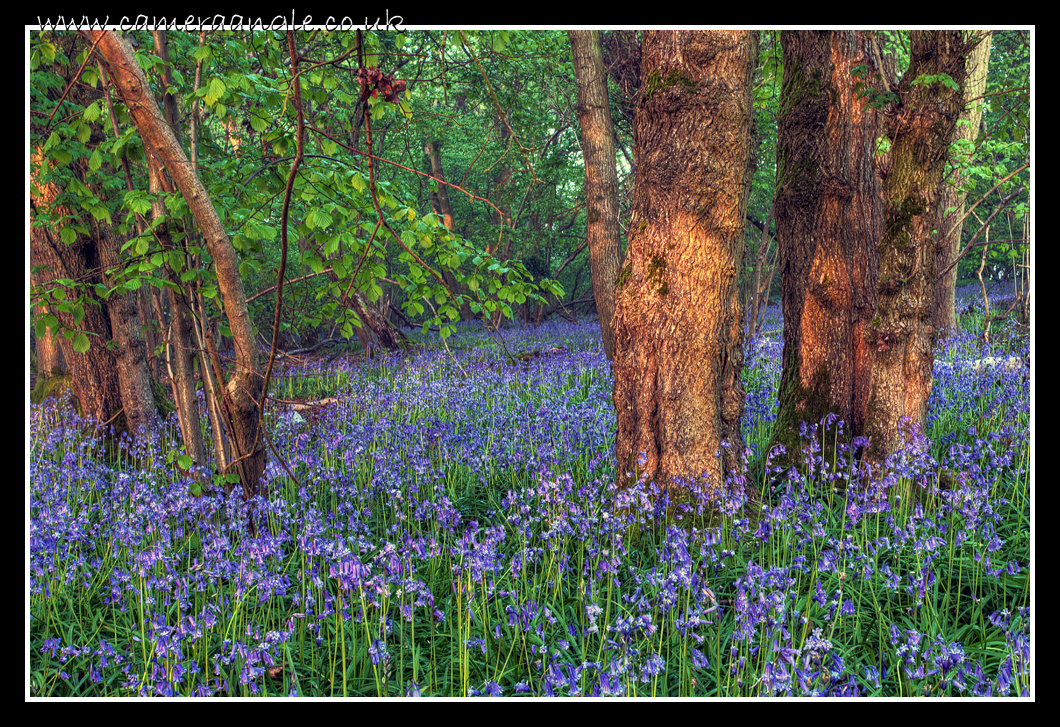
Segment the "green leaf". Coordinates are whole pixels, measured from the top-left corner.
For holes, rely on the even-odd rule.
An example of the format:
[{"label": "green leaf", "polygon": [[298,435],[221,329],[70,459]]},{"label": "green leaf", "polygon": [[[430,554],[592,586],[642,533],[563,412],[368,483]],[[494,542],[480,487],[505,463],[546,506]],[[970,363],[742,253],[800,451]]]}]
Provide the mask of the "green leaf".
[{"label": "green leaf", "polygon": [[306,218],[306,224],[312,229],[317,229],[324,228],[331,224],[331,215],[326,211],[320,208],[312,208]]},{"label": "green leaf", "polygon": [[498,53],[502,53],[508,44],[509,40],[509,31],[493,31],[491,34],[491,51]]},{"label": "green leaf", "polygon": [[223,80],[215,77],[209,82],[205,99],[208,105],[213,105],[224,95],[227,90],[227,88]]},{"label": "green leaf", "polygon": [[111,223],[111,218],[110,213],[106,206],[101,203],[90,206],[89,210],[95,219],[109,223]]},{"label": "green leaf", "polygon": [[77,333],[72,340],[73,349],[78,353],[84,354],[89,350],[90,344],[88,336],[84,333]]},{"label": "green leaf", "polygon": [[93,102],[87,107],[86,107],[83,113],[83,118],[89,122],[94,122],[100,117],[100,105],[98,100]]},{"label": "green leaf", "polygon": [[151,199],[139,192],[128,192],[125,196],[125,203],[128,208],[134,212],[141,214],[145,214],[151,210]]}]

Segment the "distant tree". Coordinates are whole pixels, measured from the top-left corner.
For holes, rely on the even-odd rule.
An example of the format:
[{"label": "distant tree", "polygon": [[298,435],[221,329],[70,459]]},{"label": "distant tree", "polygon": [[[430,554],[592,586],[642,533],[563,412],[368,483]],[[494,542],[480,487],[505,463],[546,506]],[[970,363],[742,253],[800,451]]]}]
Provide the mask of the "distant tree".
[{"label": "distant tree", "polygon": [[[430,164],[432,177],[440,181],[436,183],[436,190],[432,192],[432,208],[441,218],[446,229],[452,231],[454,227],[454,211],[450,198],[443,165],[441,151],[442,142],[436,139],[428,141],[424,147],[424,152],[428,157]],[[448,267],[443,267],[442,271],[447,284],[451,290],[457,291],[461,290],[454,274]],[[461,306],[461,320],[468,321],[475,318],[466,300]]]},{"label": "distant tree", "polygon": [[577,115],[581,127],[587,204],[587,230],[593,291],[601,329],[603,348],[609,360],[613,359],[614,347],[611,323],[614,313],[615,284],[620,266],[620,240],[618,190],[613,127],[611,121],[599,31],[573,30],[569,32],[577,83]]},{"label": "distant tree", "polygon": [[964,87],[964,105],[953,139],[958,148],[952,176],[942,185],[936,211],[938,269],[941,276],[937,283],[933,311],[933,322],[938,331],[943,332],[956,328],[955,296],[958,267],[951,265],[959,253],[965,207],[967,175],[963,167],[970,162],[979,130],[985,101],[982,97],[986,87],[992,36],[991,30],[965,31],[966,42],[974,44],[967,57],[967,81]]},{"label": "distant tree", "polygon": [[[193,286],[182,284],[178,275],[169,267],[170,284],[165,291],[168,304],[169,324],[165,329],[168,348],[167,364],[174,401],[186,454],[191,459],[196,477],[201,477],[207,466],[206,452],[199,416],[195,359],[199,359],[204,378],[208,377],[206,357],[194,334],[195,325],[191,302]],[[172,240],[163,193],[173,193],[175,189],[170,178],[166,176],[163,163],[152,149],[147,148],[148,190],[157,196],[152,201],[151,215],[153,231],[162,248],[168,251],[180,249]],[[152,33],[155,54],[167,63],[160,73],[160,80],[165,90],[163,106],[167,123],[179,141],[181,132],[177,103],[178,99],[173,82],[166,31],[156,30]],[[206,385],[205,389],[208,393],[212,388]],[[219,437],[221,428],[215,427]]]},{"label": "distant tree", "polygon": [[750,89],[757,56],[757,33],[742,31],[656,31],[644,33],[641,57],[641,78],[635,118],[635,192],[626,254],[616,287],[614,389],[617,429],[615,448],[619,485],[627,485],[641,475],[667,488],[678,481],[709,492],[721,489],[724,474],[740,463],[743,451],[740,423],[744,399],[742,383],[743,345],[737,273],[744,251],[746,194],[745,175],[750,154],[752,115]]}]

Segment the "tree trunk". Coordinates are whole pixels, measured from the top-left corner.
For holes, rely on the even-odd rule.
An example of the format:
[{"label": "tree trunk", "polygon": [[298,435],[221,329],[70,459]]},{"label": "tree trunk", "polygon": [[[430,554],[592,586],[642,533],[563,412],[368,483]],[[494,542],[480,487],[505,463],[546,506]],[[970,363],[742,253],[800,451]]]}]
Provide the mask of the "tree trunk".
[{"label": "tree trunk", "polygon": [[[884,232],[877,244],[879,267],[876,311],[869,340],[877,349],[870,390],[867,432],[872,440],[870,459],[880,462],[900,444],[909,422],[921,424],[925,421],[927,402],[931,390],[935,332],[932,322],[937,265],[934,235],[939,186],[944,172],[956,123],[964,104],[965,46],[961,31],[911,31],[910,63],[897,90],[899,99],[888,118],[888,135],[891,141],[890,161],[883,180]],[[942,82],[914,83],[917,78],[946,73],[958,86],[954,90]]]},{"label": "tree trunk", "polygon": [[[424,151],[428,155],[431,167],[431,175],[442,182],[437,184],[437,191],[432,193],[432,206],[442,219],[446,229],[452,231],[454,227],[454,214],[448,191],[448,187],[444,182],[446,178],[442,164],[440,145],[439,140],[431,140],[424,146]],[[447,284],[452,291],[462,293],[455,276],[449,268],[444,266],[439,266]],[[465,300],[460,307],[461,321],[469,321],[475,319],[469,303]]]},{"label": "tree trunk", "polygon": [[[105,303],[115,346],[114,353],[120,394],[128,431],[134,433],[149,426],[158,417],[147,358],[147,348],[140,317],[136,292],[114,292]],[[104,270],[104,282],[109,287],[114,288],[113,272],[122,266],[119,239],[109,225],[98,221],[95,236]]]},{"label": "tree trunk", "polygon": [[[65,328],[83,331],[90,336],[90,345],[85,353],[77,353],[69,339],[61,335],[58,341],[71,375],[73,389],[84,415],[99,423],[134,430],[154,420],[155,408],[146,361],[146,352],[134,294],[117,293],[105,300],[96,295],[94,286],[110,286],[109,272],[120,266],[119,243],[109,223],[92,217],[88,225],[89,232],[78,233],[70,245],[62,241],[59,231],[70,217],[80,218],[81,214],[58,202],[63,191],[60,176],[38,149],[33,150],[31,207],[34,223],[30,231],[31,265],[45,265],[34,281],[45,286],[60,278],[75,280],[84,286],[73,295],[84,295],[83,318],[77,319],[71,311],[53,310]],[[76,65],[57,65],[55,69],[69,87],[68,102],[84,107],[99,99],[99,92],[75,81]],[[87,160],[85,156],[72,161],[68,170],[82,187],[99,194],[98,185],[91,181]],[[79,36],[61,34],[54,37],[67,58],[74,58],[82,47]],[[101,129],[94,127],[86,144],[92,149],[103,140]],[[56,90],[53,97],[57,99],[62,90]]]},{"label": "tree trunk", "polygon": [[[170,287],[166,289],[169,312],[169,324],[165,333],[168,348],[167,367],[186,454],[191,458],[196,468],[201,471],[207,463],[202,431],[200,427],[195,367],[194,363],[198,348],[194,341],[192,331],[192,316],[186,295]],[[154,233],[162,248],[168,250],[173,248],[166,218],[167,214],[163,199],[157,197],[152,204],[152,216],[155,221]],[[154,195],[168,190],[168,185],[163,179],[162,162],[149,149],[147,157],[149,184],[149,189]],[[179,277],[171,272],[170,279],[175,285],[180,285]],[[200,480],[200,485],[208,484]]]},{"label": "tree trunk", "polygon": [[618,188],[613,134],[599,31],[569,30],[577,82],[577,113],[581,128],[586,180],[587,214],[587,232],[590,254],[590,267],[604,350],[609,361],[615,356],[611,322],[614,314],[614,289],[620,266],[620,242]]},{"label": "tree trunk", "polygon": [[[36,364],[36,373],[38,377],[49,378],[66,372],[66,367],[57,333],[50,328],[45,328],[44,335],[36,338],[35,342]],[[34,308],[37,314],[43,314],[46,309],[36,304]],[[33,286],[39,285],[38,275],[32,275],[32,282]]]},{"label": "tree trunk", "polygon": [[635,130],[636,175],[633,210],[625,260],[616,284],[614,391],[617,425],[615,452],[619,486],[629,486],[640,475],[666,488],[683,483],[695,490],[719,492],[726,472],[741,465],[743,445],[739,424],[745,398],[740,376],[743,362],[742,322],[736,274],[744,252],[746,195],[745,172],[749,160],[752,123],[750,89],[757,56],[757,33],[742,31],[657,31],[644,33]]},{"label": "tree trunk", "polygon": [[[966,31],[965,38],[967,42],[978,43],[970,52],[967,59],[967,83],[964,89],[964,107],[955,132],[955,141],[962,140],[974,144],[978,135],[984,104],[982,97],[986,87],[992,31]],[[940,197],[937,207],[937,242],[938,270],[943,271],[949,268],[959,253],[966,194],[963,188],[968,179],[957,166],[951,179],[941,186]],[[939,332],[945,332],[956,328],[955,296],[957,269],[956,265],[937,281],[932,321]],[[971,152],[960,154],[970,160]]]},{"label": "tree trunk", "polygon": [[[401,332],[390,325],[387,318],[374,303],[365,298],[359,290],[355,288],[350,291],[347,301],[359,317],[362,327],[358,335],[366,328],[373,333],[383,348],[389,351],[396,351],[404,349],[404,342]],[[368,347],[364,346],[366,353]],[[362,338],[362,346],[365,340]]]},{"label": "tree trunk", "polygon": [[858,98],[850,68],[870,62],[869,38],[860,31],[785,31],[781,36],[784,64],[778,121],[778,181],[775,196],[775,211],[783,287],[784,346],[777,418],[771,443],[784,445],[789,459],[798,461],[800,423],[815,424],[831,412],[846,422],[848,434],[859,435],[864,429],[874,351],[866,336],[874,313],[877,273],[875,245],[882,233],[881,185],[875,167],[875,139],[882,130],[867,98]]},{"label": "tree trunk", "polygon": [[[100,424],[111,422],[121,408],[122,404],[114,358],[105,345],[111,338],[110,325],[105,302],[97,298],[91,290],[86,288],[82,319],[76,320],[71,313],[56,309],[51,310],[65,328],[84,331],[90,335],[90,347],[84,352],[79,354],[65,336],[56,336],[71,377],[71,386],[84,416]],[[33,225],[30,230],[31,266],[42,266],[37,279],[40,287],[48,287],[54,280],[62,278],[80,281],[90,285],[94,282],[102,284],[97,246],[90,235],[78,234],[73,243],[67,245],[59,239],[58,231],[47,225]],[[69,210],[52,207],[60,192],[54,184],[36,181],[32,186],[40,192],[30,200],[35,215],[55,213],[60,219],[69,215]]]},{"label": "tree trunk", "polygon": [[235,461],[229,466],[237,468],[245,499],[258,494],[266,460],[264,442],[259,423],[263,384],[259,369],[259,353],[238,268],[238,257],[209,197],[156,104],[148,84],[125,40],[113,31],[85,31],[92,41],[98,41],[97,48],[145,143],[153,147],[184,197],[204,236],[214,262],[218,282],[235,347],[235,369],[226,386],[225,399],[230,436],[235,452]]}]

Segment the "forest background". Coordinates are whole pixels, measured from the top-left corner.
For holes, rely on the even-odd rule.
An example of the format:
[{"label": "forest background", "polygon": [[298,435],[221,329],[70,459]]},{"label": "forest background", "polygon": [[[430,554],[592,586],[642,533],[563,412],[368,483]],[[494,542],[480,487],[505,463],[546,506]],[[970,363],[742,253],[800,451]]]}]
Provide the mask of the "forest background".
[{"label": "forest background", "polygon": [[[289,352],[356,335],[362,345],[405,346],[399,328],[411,325],[448,337],[455,321],[489,318],[538,323],[550,315],[574,318],[595,312],[586,235],[585,180],[569,41],[564,31],[409,31],[404,32],[308,33],[298,53],[323,60],[302,72],[305,153],[300,176],[288,174],[297,148],[285,40],[276,34],[231,31],[168,34],[165,56],[148,33],[130,35],[138,62],[157,76],[158,92],[231,239],[253,327],[266,349],[273,340]],[[148,159],[138,135],[106,90],[106,77],[94,62],[80,69],[83,81],[55,105],[83,57],[77,37],[32,33],[31,39],[31,125],[34,168],[48,159],[48,186],[33,181],[53,206],[45,219],[31,210],[33,228],[55,227],[66,251],[90,229],[115,238],[61,262],[35,246],[31,343],[36,344],[34,372],[47,377],[61,362],[131,346],[156,378],[163,373],[164,334],[173,294],[197,319],[200,350],[212,330],[221,349],[229,332],[208,248],[179,195],[150,189]],[[1006,283],[1025,293],[1029,263],[1029,35],[1013,30],[994,33],[977,132],[958,141],[948,183],[973,201],[956,250],[965,252],[951,271],[960,282]],[[778,32],[762,32],[753,86],[754,124],[745,254],[739,266],[739,287],[751,334],[768,301],[779,299],[781,284],[772,216],[776,176],[776,122],[783,64]],[[620,220],[628,220],[632,201],[634,100],[638,85],[639,42],[636,31],[611,31],[601,36],[614,129]],[[102,422],[112,418],[120,398],[113,365],[77,363],[73,382],[83,406]],[[901,68],[908,53],[908,34],[880,33],[879,43]],[[110,309],[144,330],[144,342],[124,339]],[[279,270],[284,274],[283,305],[276,308]],[[60,73],[54,61],[68,56],[72,67]],[[137,422],[141,409],[124,402]],[[387,210],[385,228],[375,207]],[[39,341],[56,342],[42,354]]]},{"label": "forest background", "polygon": [[[600,307],[588,233],[595,216],[586,208],[584,148],[570,36],[560,31],[365,31],[355,33],[131,32],[124,45],[99,32],[30,34],[31,383],[69,385],[87,420],[115,431],[111,453],[123,451],[122,434],[148,424],[171,399],[176,407],[184,445],[167,450],[166,463],[190,478],[193,496],[240,489],[245,501],[253,501],[267,459],[286,467],[264,432],[264,393],[291,355],[348,353],[366,362],[378,350],[422,351],[424,342],[447,349],[455,334],[481,327],[503,350],[506,331],[531,330],[547,319],[590,320]],[[992,33],[978,120],[957,123],[972,134],[954,136],[941,189],[957,196],[943,208],[965,220],[957,237],[953,285],[975,283],[978,301],[933,306],[972,327],[976,337],[1018,357],[1030,326],[1030,33],[1015,30]],[[755,34],[748,88],[753,118],[734,297],[740,300],[740,339],[750,342],[789,282],[776,239],[778,185],[785,49],[777,32]],[[635,203],[637,103],[660,87],[641,88],[642,37],[637,31],[610,31],[599,35],[613,129],[620,255],[630,240]],[[871,63],[903,69],[915,55],[916,35],[884,31],[856,36],[883,55]],[[885,111],[896,100],[870,78],[869,65],[842,69],[858,97]],[[633,277],[664,298],[670,274],[651,258]],[[942,90],[954,79],[938,74],[924,82]],[[888,140],[880,135],[874,152],[885,158]]]}]

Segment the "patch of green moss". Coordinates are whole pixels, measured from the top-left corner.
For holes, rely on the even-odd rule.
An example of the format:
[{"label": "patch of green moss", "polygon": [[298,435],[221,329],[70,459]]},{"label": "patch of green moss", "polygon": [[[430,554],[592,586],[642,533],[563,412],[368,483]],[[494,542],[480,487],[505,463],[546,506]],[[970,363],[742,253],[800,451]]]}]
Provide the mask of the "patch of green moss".
[{"label": "patch of green moss", "polygon": [[[785,69],[784,91],[781,95],[777,118],[786,118],[813,101],[821,93],[822,75],[820,69],[815,69],[808,74],[803,73],[801,61],[794,67]],[[813,154],[802,154],[798,159],[797,164],[793,164],[785,144],[779,144],[777,148],[778,152],[778,188],[786,188],[791,194],[801,194],[809,192],[816,186],[819,175],[819,169]],[[836,93],[834,88],[828,87],[833,104],[836,100]]]},{"label": "patch of green moss", "polygon": [[920,215],[926,210],[926,203],[918,196],[914,195],[901,201],[896,215],[886,221],[886,227],[885,240],[889,242],[898,250],[905,250],[909,247],[911,240],[910,230],[913,217]]},{"label": "patch of green moss", "polygon": [[163,417],[176,411],[176,407],[173,401],[169,398],[170,394],[169,390],[153,377],[151,379],[152,391],[156,405],[156,409],[159,415]]},{"label": "patch of green moss", "polygon": [[657,292],[661,296],[665,296],[668,292],[668,285],[664,276],[666,265],[665,259],[658,256],[652,256],[649,261],[646,276],[648,280],[658,284]]},{"label": "patch of green moss", "polygon": [[653,94],[669,87],[678,86],[683,87],[690,95],[698,92],[699,86],[695,79],[679,69],[672,69],[664,75],[660,74],[658,70],[652,70],[649,74],[645,87],[645,100],[650,99]]},{"label": "patch of green moss", "polygon": [[60,398],[68,391],[71,398],[80,413],[80,406],[72,390],[72,378],[70,374],[59,374],[48,377],[39,376],[35,386],[30,393],[30,403],[39,404],[51,397]]}]

